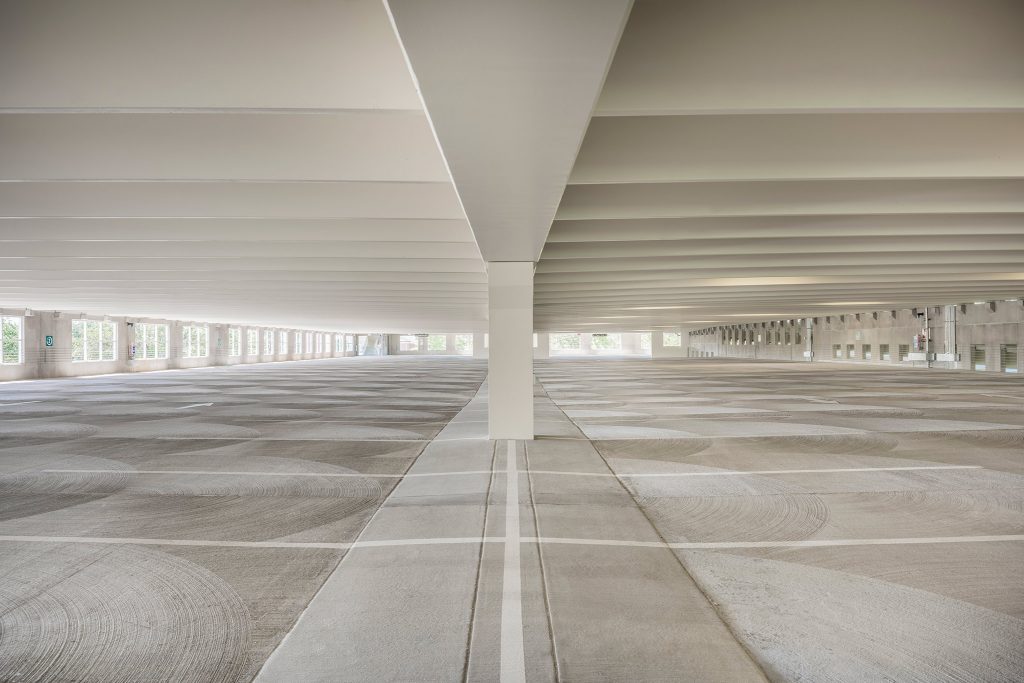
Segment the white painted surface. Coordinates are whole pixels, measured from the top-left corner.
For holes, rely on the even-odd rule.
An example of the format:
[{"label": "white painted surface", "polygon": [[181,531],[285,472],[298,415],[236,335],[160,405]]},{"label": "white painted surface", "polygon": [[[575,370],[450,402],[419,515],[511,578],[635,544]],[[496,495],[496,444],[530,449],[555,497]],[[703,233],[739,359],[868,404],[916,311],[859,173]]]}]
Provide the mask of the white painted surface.
[{"label": "white painted surface", "polygon": [[463,205],[485,261],[534,261],[539,256],[624,25],[633,0],[518,0],[514,2],[479,2],[475,0],[388,0],[392,18]]},{"label": "white painted surface", "polygon": [[501,683],[524,683],[526,679],[523,620],[519,494],[516,442],[510,439],[507,443],[506,490],[506,531],[502,589],[500,679]]},{"label": "white painted surface", "polygon": [[489,433],[491,439],[532,439],[534,435],[533,392],[533,262],[493,262],[488,264],[489,328],[488,384],[489,388]]}]

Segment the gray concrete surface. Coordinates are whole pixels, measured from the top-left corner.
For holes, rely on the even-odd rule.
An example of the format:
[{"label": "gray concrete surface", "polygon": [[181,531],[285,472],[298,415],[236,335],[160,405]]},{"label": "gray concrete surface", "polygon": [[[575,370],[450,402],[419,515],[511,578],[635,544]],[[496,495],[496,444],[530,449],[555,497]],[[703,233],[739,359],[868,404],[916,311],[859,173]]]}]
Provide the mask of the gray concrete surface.
[{"label": "gray concrete surface", "polygon": [[487,440],[485,365],[465,358],[404,358],[336,360],[0,385],[0,681],[798,681],[1020,681],[1024,674],[1024,386],[1018,378],[904,370],[707,360],[561,360],[536,363],[537,439],[512,445]]}]

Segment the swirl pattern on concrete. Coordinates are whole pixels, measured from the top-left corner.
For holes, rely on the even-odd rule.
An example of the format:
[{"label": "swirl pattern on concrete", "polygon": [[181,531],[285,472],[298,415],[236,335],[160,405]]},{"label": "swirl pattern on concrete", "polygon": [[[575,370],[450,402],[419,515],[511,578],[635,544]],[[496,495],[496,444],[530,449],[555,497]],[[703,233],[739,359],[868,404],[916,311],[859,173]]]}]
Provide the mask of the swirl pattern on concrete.
[{"label": "swirl pattern on concrete", "polygon": [[28,420],[9,420],[0,422],[0,440],[9,439],[52,440],[63,440],[83,438],[97,433],[100,429],[93,425],[69,422],[36,421]]},{"label": "swirl pattern on concrete", "polygon": [[669,462],[675,462],[706,450],[714,443],[711,439],[704,439],[694,438],[689,439],[629,440],[605,440],[594,442],[595,447],[607,458],[638,459]]},{"label": "swirl pattern on concrete", "polygon": [[10,544],[0,558],[0,680],[120,682],[139,681],[237,681],[246,666],[246,650],[251,620],[241,599],[221,578],[193,564],[150,548],[74,545]]},{"label": "swirl pattern on concrete", "polygon": [[626,484],[664,538],[669,541],[700,541],[801,540],[811,537],[829,522],[830,511],[823,499],[796,486],[766,477],[729,477],[687,477],[626,479]]},{"label": "swirl pattern on concrete", "polygon": [[690,572],[719,608],[734,631],[771,677],[782,680],[847,681],[896,680],[917,683],[978,681],[1016,683],[1024,677],[1024,621],[1013,617],[935,593],[840,572],[786,562],[705,551],[678,551]]}]

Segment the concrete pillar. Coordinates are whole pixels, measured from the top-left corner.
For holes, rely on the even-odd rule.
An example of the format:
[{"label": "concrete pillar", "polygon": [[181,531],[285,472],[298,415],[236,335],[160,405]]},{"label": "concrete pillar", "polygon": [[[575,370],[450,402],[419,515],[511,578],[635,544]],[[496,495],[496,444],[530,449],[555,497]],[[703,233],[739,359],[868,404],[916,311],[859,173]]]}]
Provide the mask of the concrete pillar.
[{"label": "concrete pillar", "polygon": [[676,347],[666,347],[663,343],[663,334],[666,332],[676,332],[682,334],[681,330],[664,329],[652,331],[652,338],[651,351],[652,358],[673,358],[685,356],[685,350],[684,346]]},{"label": "concrete pillar", "polygon": [[[33,356],[38,359],[39,367],[35,376],[39,378],[51,378],[72,375],[71,357],[72,353],[71,317],[60,312],[44,311],[24,319],[25,358],[27,362]],[[45,346],[45,336],[52,336],[55,344],[51,347]],[[30,329],[36,332],[30,336]]]},{"label": "concrete pillar", "polygon": [[475,332],[473,335],[473,358],[483,359],[488,357],[488,348],[485,347],[485,333],[481,332]]},{"label": "concrete pillar", "polygon": [[489,303],[489,349],[488,364],[489,438],[494,439],[532,439],[534,435],[533,394],[533,262],[489,262],[487,266]]},{"label": "concrete pillar", "polygon": [[534,349],[534,359],[548,359],[550,356],[550,340],[549,333],[537,333],[537,345]]},{"label": "concrete pillar", "polygon": [[228,330],[229,326],[225,324],[211,324],[209,326],[210,364],[219,366],[230,364],[228,342]]},{"label": "concrete pillar", "polygon": [[643,353],[640,347],[640,333],[622,333],[621,336],[622,343],[621,352],[626,355],[638,355]]},{"label": "concrete pillar", "polygon": [[814,329],[813,318],[808,317],[804,319],[805,326],[804,333],[804,347],[803,358],[809,361],[813,360],[813,341]]}]

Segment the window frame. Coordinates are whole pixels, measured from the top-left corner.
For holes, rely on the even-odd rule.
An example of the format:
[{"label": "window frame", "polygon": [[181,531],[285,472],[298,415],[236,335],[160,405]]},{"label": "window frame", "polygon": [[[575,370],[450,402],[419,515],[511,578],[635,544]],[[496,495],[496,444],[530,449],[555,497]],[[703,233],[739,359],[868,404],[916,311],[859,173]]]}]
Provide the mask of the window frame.
[{"label": "window frame", "polygon": [[232,328],[234,327],[228,329],[228,357],[241,357],[241,332],[240,328]]},{"label": "window frame", "polygon": [[[134,324],[135,340],[135,353],[133,358],[137,360],[167,360],[170,354],[169,343],[170,332],[168,324],[143,322]],[[164,350],[162,356],[159,351],[161,332],[164,339]],[[150,354],[151,343],[153,347]]]},{"label": "window frame", "polygon": [[190,324],[182,326],[182,358],[208,358],[210,353],[209,334],[209,325]]},{"label": "window frame", "polygon": [[264,340],[263,347],[264,355],[271,356],[275,355],[275,332],[272,330],[264,330]]},{"label": "window frame", "polygon": [[[24,316],[5,316],[0,316],[0,365],[19,365],[25,363],[25,351]],[[8,325],[13,325],[17,330],[17,336],[14,342],[14,346],[17,360],[9,360],[6,351],[10,341],[3,329]]]},{"label": "window frame", "polygon": [[[89,362],[113,362],[117,360],[117,345],[118,339],[117,324],[112,321],[80,318],[72,321],[72,363]],[[97,358],[90,357],[90,328],[94,325],[96,330],[96,346]],[[81,327],[81,357],[77,359],[75,345],[76,327]],[[109,345],[110,353],[109,357],[105,357],[105,348],[108,344],[106,332],[110,333]]]}]

